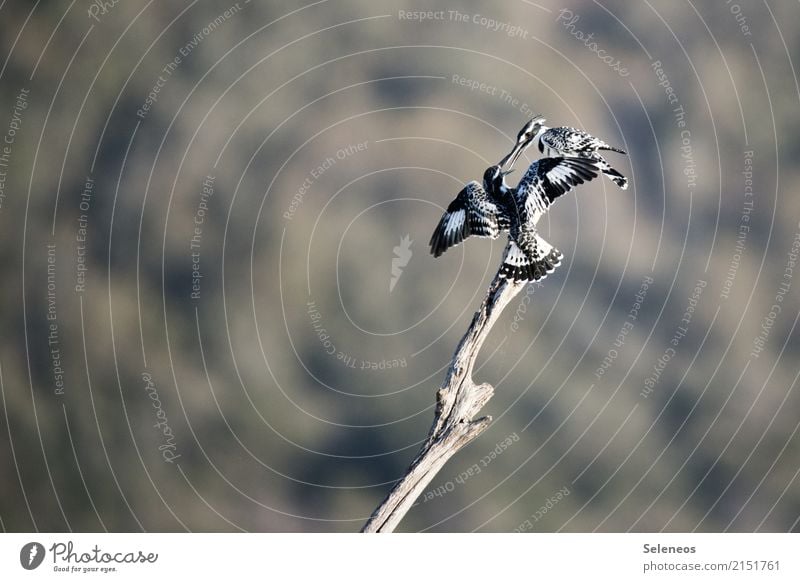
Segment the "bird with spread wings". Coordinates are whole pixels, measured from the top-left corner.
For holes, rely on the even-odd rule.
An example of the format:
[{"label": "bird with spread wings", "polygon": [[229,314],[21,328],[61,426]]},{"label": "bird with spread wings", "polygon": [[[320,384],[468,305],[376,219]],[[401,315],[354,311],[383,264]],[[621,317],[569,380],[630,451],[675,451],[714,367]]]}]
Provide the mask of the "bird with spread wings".
[{"label": "bird with spread wings", "polygon": [[430,242],[431,252],[436,258],[471,235],[495,239],[503,232],[509,232],[509,240],[504,252],[500,276],[516,281],[537,281],[544,278],[558,266],[563,258],[562,253],[536,233],[536,224],[554,201],[576,187],[597,177],[604,169],[603,160],[589,156],[563,156],[542,158],[532,163],[516,187],[509,187],[505,182],[505,178],[521,154],[534,140],[535,134],[525,131],[527,124],[519,134],[517,143],[509,154],[498,163],[485,171],[482,184],[472,180],[465,186],[447,208],[434,231]]}]

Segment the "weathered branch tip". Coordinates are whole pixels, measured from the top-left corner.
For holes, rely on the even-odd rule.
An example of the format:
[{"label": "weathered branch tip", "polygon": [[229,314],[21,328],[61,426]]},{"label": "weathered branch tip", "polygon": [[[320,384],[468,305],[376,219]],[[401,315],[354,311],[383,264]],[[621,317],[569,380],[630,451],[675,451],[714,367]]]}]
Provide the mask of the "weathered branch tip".
[{"label": "weathered branch tip", "polygon": [[505,307],[524,288],[524,282],[510,281],[501,277],[498,271],[490,285],[485,298],[457,348],[447,372],[442,387],[436,392],[436,408],[434,420],[427,439],[404,476],[397,482],[384,500],[373,513],[361,531],[367,533],[387,533],[393,531],[431,480],[453,455],[482,433],[491,424],[491,416],[473,419],[493,395],[494,389],[488,382],[477,385],[472,381],[472,370],[481,346]]}]

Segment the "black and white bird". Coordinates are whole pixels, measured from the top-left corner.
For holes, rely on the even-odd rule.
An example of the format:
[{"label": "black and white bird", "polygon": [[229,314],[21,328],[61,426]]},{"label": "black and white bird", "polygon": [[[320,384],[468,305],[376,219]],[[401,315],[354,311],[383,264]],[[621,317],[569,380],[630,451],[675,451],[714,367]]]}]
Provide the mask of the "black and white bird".
[{"label": "black and white bird", "polygon": [[475,181],[470,181],[450,204],[435,229],[430,242],[431,252],[436,258],[471,235],[496,239],[502,232],[509,231],[509,241],[506,247],[500,272],[500,276],[516,281],[537,281],[544,278],[558,266],[563,258],[562,253],[539,236],[535,225],[555,200],[578,185],[596,178],[602,170],[600,160],[588,157],[560,157],[544,158],[532,163],[516,188],[509,187],[505,182],[505,177],[510,171],[502,170],[505,164],[513,165],[533,138],[529,137],[527,141],[519,140],[510,154],[497,165],[492,166],[485,171],[482,185]]},{"label": "black and white bird", "polygon": [[495,239],[503,232],[510,230],[510,219],[498,199],[510,189],[504,184],[504,173],[500,165],[495,165],[486,169],[483,178],[483,185],[474,180],[467,183],[447,208],[434,232],[430,241],[431,252],[434,257],[439,257],[448,249],[461,243],[469,236],[485,237]]},{"label": "black and white bird", "polygon": [[600,152],[605,151],[611,151],[627,155],[624,150],[614,147],[599,139],[581,130],[570,127],[560,127],[550,128],[545,125],[546,118],[538,114],[526,124],[518,134],[518,145],[525,144],[523,149],[533,144],[545,157],[587,157],[597,159],[600,163],[601,172],[609,178],[623,190],[627,188],[628,184],[627,178],[611,166]]}]

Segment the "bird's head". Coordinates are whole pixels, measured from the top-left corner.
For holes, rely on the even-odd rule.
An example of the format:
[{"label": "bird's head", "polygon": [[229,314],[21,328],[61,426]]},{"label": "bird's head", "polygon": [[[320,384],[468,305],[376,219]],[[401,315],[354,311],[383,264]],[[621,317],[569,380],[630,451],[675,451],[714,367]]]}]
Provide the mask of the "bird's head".
[{"label": "bird's head", "polygon": [[543,115],[535,115],[529,122],[524,125],[517,135],[517,145],[519,146],[526,147],[541,130],[546,120]]},{"label": "bird's head", "polygon": [[504,183],[504,178],[514,170],[503,171],[500,164],[488,167],[483,175],[484,189],[488,192],[497,195],[504,194],[507,189]]},{"label": "bird's head", "polygon": [[518,134],[516,143],[512,151],[498,164],[502,167],[508,166],[513,167],[519,157],[528,146],[530,145],[541,130],[546,120],[542,115],[536,115],[528,122],[523,127]]},{"label": "bird's head", "polygon": [[536,115],[522,128],[518,134],[517,143],[520,144],[528,144],[539,132],[546,121],[545,117],[541,115]]}]

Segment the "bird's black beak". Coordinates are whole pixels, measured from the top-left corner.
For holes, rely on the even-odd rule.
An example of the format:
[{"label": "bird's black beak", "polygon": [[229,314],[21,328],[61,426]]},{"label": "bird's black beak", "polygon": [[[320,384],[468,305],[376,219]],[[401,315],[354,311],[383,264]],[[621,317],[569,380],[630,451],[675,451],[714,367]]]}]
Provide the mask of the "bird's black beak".
[{"label": "bird's black beak", "polygon": [[522,153],[530,146],[536,135],[535,127],[545,122],[544,117],[540,115],[536,115],[521,129],[518,135],[517,142],[511,152],[498,163],[501,168],[507,165],[510,169],[514,165]]},{"label": "bird's black beak", "polygon": [[502,168],[507,166],[511,169],[519,157],[530,144],[534,138],[533,134],[520,137],[511,152],[500,161],[498,165]]}]

